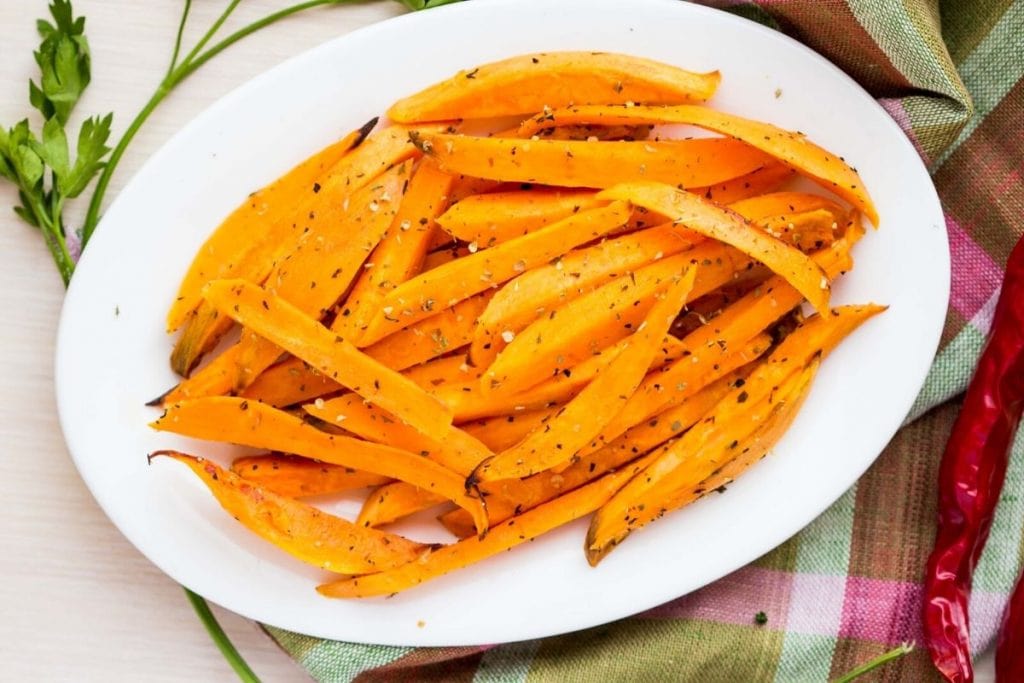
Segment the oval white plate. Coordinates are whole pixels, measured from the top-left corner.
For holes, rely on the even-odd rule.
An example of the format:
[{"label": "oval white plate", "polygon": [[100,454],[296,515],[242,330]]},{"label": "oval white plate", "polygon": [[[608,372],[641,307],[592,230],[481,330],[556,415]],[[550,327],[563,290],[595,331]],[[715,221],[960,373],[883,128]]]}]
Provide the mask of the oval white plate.
[{"label": "oval white plate", "polygon": [[[727,14],[672,0],[568,0],[553,4],[542,0],[479,0],[383,22],[318,47],[260,76],[217,103],[187,126],[150,160],[111,206],[69,289],[59,332],[56,371],[60,421],[77,468],[104,510],[130,541],[175,580],[235,612],[269,624],[317,636],[371,643],[414,645],[484,644],[545,636],[595,625],[638,612],[702,587],[763,554],[805,526],[855,482],[893,436],[926,376],[942,328],[948,292],[949,258],[941,209],[925,169],[899,128],[865,92],[820,56],[777,33]],[[224,512],[190,472],[170,460],[147,466],[147,452],[172,446],[226,460],[232,450],[154,433],[145,425],[158,414],[142,404],[175,383],[166,361],[173,341],[163,333],[164,313],[193,254],[210,231],[250,191],[275,178],[294,163],[382,111],[394,100],[463,68],[523,52],[568,49],[620,51],[700,70],[720,69],[724,79],[713,106],[807,133],[855,164],[876,201],[883,222],[856,249],[857,267],[836,289],[836,302],[883,302],[892,308],[860,329],[824,363],[806,408],[775,452],[728,489],[635,534],[595,570],[587,566],[581,549],[585,527],[582,521],[501,556],[390,599],[348,602],[323,599],[312,589],[325,574],[299,563],[247,532]],[[332,508],[354,515],[355,503],[350,500]]]}]

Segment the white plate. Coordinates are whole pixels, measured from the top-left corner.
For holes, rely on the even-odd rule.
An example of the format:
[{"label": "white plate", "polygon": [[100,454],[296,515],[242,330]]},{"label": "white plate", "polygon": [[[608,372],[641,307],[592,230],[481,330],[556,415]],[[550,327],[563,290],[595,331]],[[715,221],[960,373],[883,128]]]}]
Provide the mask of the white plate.
[{"label": "white plate", "polygon": [[[675,0],[567,0],[480,0],[388,20],[318,47],[250,81],[191,122],[148,162],[111,206],[69,289],[59,332],[56,372],[61,423],[76,466],[101,506],[129,540],[173,579],[235,612],[269,624],[317,636],[369,643],[416,645],[485,644],[551,635],[612,621],[693,591],[746,564],[799,531],[853,484],[893,436],[926,376],[942,328],[949,286],[949,258],[941,208],[924,167],[898,127],[866,93],[820,56],[778,33],[745,20]],[[145,425],[158,414],[142,404],[175,383],[166,361],[173,341],[163,333],[163,315],[192,256],[212,228],[250,191],[273,179],[299,160],[385,109],[394,100],[461,69],[524,51],[587,49],[632,53],[697,70],[721,69],[723,82],[713,106],[804,132],[856,165],[876,202],[883,224],[856,248],[857,268],[835,289],[836,302],[887,302],[891,310],[866,324],[824,363],[807,405],[775,453],[719,495],[713,496],[634,535],[594,570],[587,566],[581,549],[585,525],[581,521],[504,555],[387,600],[348,602],[323,599],[312,588],[324,576],[257,539],[226,515],[187,469],[169,460],[147,467],[146,452],[171,447],[226,458],[232,450],[151,432]],[[352,500],[334,509],[354,512]]]}]

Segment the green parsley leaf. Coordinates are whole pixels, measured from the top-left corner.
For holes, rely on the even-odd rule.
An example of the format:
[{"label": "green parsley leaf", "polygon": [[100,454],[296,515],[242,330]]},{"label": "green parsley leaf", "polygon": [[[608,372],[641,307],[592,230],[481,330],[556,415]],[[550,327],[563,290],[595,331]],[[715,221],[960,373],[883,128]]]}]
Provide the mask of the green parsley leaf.
[{"label": "green parsley leaf", "polygon": [[49,9],[55,23],[51,24],[43,19],[36,23],[42,40],[39,49],[33,54],[42,74],[39,85],[30,80],[29,89],[30,102],[47,120],[55,116],[61,124],[66,123],[71,112],[91,78],[91,58],[88,43],[84,34],[85,22],[84,17],[74,18],[69,0],[54,0]]}]

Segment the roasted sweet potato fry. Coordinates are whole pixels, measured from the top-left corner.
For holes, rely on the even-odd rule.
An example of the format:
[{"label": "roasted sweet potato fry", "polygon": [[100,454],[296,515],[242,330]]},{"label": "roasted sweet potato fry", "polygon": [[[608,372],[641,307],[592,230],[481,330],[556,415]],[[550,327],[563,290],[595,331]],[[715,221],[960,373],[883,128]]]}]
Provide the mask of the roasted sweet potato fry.
[{"label": "roasted sweet potato fry", "polygon": [[539,317],[548,314],[560,305],[607,282],[617,275],[631,272],[651,262],[687,250],[702,238],[675,226],[664,225],[602,241],[595,245],[570,252],[552,264],[543,265],[524,273],[502,287],[494,296],[478,319],[469,355],[476,365],[487,367],[506,345],[501,335],[505,330],[516,334]]},{"label": "roasted sweet potato fry", "polygon": [[449,384],[457,384],[475,379],[480,376],[480,370],[469,365],[465,356],[454,355],[438,358],[409,368],[402,373],[429,392],[442,385]]},{"label": "roasted sweet potato fry", "polygon": [[[731,373],[661,413],[652,419],[635,427],[605,447],[575,462],[560,473],[542,472],[527,478],[516,489],[514,497],[495,496],[488,498],[488,514],[492,526],[559,496],[634,460],[671,439],[677,438],[708,412],[728,392],[739,377],[736,373]],[[439,518],[444,526],[461,539],[475,533],[472,518],[463,510],[452,510]],[[492,486],[502,482],[481,484],[481,489],[486,497]]]},{"label": "roasted sweet potato fry", "polygon": [[[323,180],[319,191],[308,193],[302,201],[296,203],[291,214],[274,221],[261,241],[246,241],[246,251],[236,259],[232,276],[262,284],[278,264],[282,263],[313,230],[332,230],[346,213],[354,194],[374,182],[384,171],[419,153],[407,140],[411,129],[397,125],[369,134],[360,145],[338,163]],[[213,308],[202,302],[186,326],[172,355],[172,366],[180,375],[187,376],[204,354],[215,346],[220,336],[214,332],[227,330],[229,326]],[[421,130],[440,130],[440,126],[429,126]]]},{"label": "roasted sweet potato fry", "polygon": [[459,425],[462,429],[479,440],[494,452],[502,451],[511,447],[520,441],[554,415],[559,406],[555,406],[551,408],[514,412],[509,414],[479,419]]},{"label": "roasted sweet potato fry", "polygon": [[450,78],[394,103],[386,113],[392,121],[404,123],[526,115],[551,107],[585,103],[611,103],[642,102],[652,104],[667,104],[704,101],[713,95],[721,78],[718,72],[699,74],[651,60],[621,54],[565,51],[523,55],[479,66],[469,71],[461,71]]},{"label": "roasted sweet potato fry", "polygon": [[419,272],[436,228],[435,220],[448,206],[448,195],[455,178],[439,170],[433,163],[421,162],[409,182],[405,195],[392,200],[400,203],[390,227],[366,262],[332,325],[332,329],[359,346],[359,337],[377,310],[386,293]]},{"label": "roasted sweet potato fry", "polygon": [[441,438],[449,432],[452,419],[451,411],[408,379],[362,352],[283,299],[270,294],[256,285],[240,280],[226,280],[213,282],[204,290],[204,296],[220,310],[251,330],[303,360],[323,374],[391,413],[424,434],[436,438]]},{"label": "roasted sweet potato fry", "polygon": [[377,123],[376,117],[359,129],[301,162],[286,174],[263,188],[254,192],[216,229],[199,250],[182,281],[167,316],[167,331],[172,332],[178,329],[201,302],[201,290],[211,280],[234,276],[238,259],[252,243],[264,240],[264,235],[279,217],[292,215],[296,198],[319,191],[318,181],[351,150],[358,146]]},{"label": "roasted sweet potato fry", "polygon": [[[263,402],[279,408],[293,405],[343,390],[341,385],[318,372],[299,358],[290,357],[264,371],[241,393],[242,397]],[[189,396],[169,395],[163,403],[168,404]],[[207,392],[199,395],[216,395],[215,393]],[[218,362],[220,357],[212,362]]]},{"label": "roasted sweet potato fry", "polygon": [[669,509],[678,509],[696,500],[706,493],[727,485],[757,462],[764,458],[786,431],[799,411],[808,394],[820,363],[820,359],[814,359],[803,371],[794,375],[781,385],[779,391],[774,395],[773,409],[765,421],[747,439],[742,448],[738,446],[739,454],[707,479],[699,483],[693,488],[685,488],[674,493],[668,500]]},{"label": "roasted sweet potato fry", "polygon": [[797,249],[756,229],[742,216],[693,194],[659,183],[642,181],[618,185],[598,195],[610,199],[627,200],[666,216],[692,230],[734,247],[756,259],[791,283],[820,313],[827,314],[830,290],[828,278],[815,262]]},{"label": "roasted sweet potato fry", "polygon": [[482,533],[487,527],[485,508],[475,492],[466,490],[463,477],[424,457],[400,449],[321,431],[297,417],[264,404],[234,397],[208,397],[173,404],[167,408],[163,416],[150,425],[155,429],[200,439],[226,442],[271,450],[291,452],[310,458],[408,482],[444,496],[470,512]]},{"label": "roasted sweet potato fry", "polygon": [[485,194],[468,197],[456,203],[437,220],[444,230],[457,239],[486,248],[526,234],[546,225],[567,217],[581,210],[594,208],[600,205],[593,191],[565,190],[544,188]]},{"label": "roasted sweet potato fry", "polygon": [[778,190],[796,175],[794,170],[783,164],[775,162],[757,169],[745,175],[716,184],[703,187],[690,188],[690,191],[718,204],[725,205]]},{"label": "roasted sweet potato fry", "polygon": [[211,491],[225,510],[251,531],[297,559],[320,568],[343,574],[357,574],[387,570],[415,561],[429,550],[429,546],[411,541],[400,536],[358,526],[344,519],[330,515],[305,503],[281,496],[219,467],[211,461],[171,451],[157,451],[149,457],[169,457],[187,465]]},{"label": "roasted sweet potato fry", "polygon": [[590,123],[609,125],[653,124],[680,124],[697,126],[740,140],[774,157],[839,195],[865,214],[874,225],[878,226],[878,214],[856,170],[847,164],[844,159],[816,145],[800,133],[785,130],[767,123],[747,119],[706,107],[687,105],[662,107],[582,106],[542,113],[523,123],[519,131],[520,136],[528,137],[538,130],[556,125]]},{"label": "roasted sweet potato fry", "polygon": [[454,544],[441,547],[415,561],[395,569],[344,579],[319,586],[317,590],[326,597],[349,598],[389,595],[418,585],[429,580],[480,561],[523,543],[588,514],[601,506],[628,480],[649,464],[649,456],[612,473],[500,524],[484,535],[467,538]]},{"label": "roasted sweet potato fry", "polygon": [[688,188],[711,185],[742,176],[771,163],[771,157],[744,143],[725,138],[655,141],[584,141],[538,140],[443,134],[427,134],[414,138],[418,147],[444,169],[453,173],[462,173],[506,182],[533,183],[572,188],[606,188],[616,184],[642,178]]},{"label": "roasted sweet potato fry", "polygon": [[537,231],[440,266],[406,282],[390,292],[382,303],[381,313],[363,336],[364,343],[374,341],[431,315],[438,308],[454,305],[462,300],[496,286],[535,266],[557,257],[580,244],[599,237],[624,223],[629,218],[629,210],[624,202],[613,202],[605,206],[580,212]]},{"label": "roasted sweet potato fry", "polygon": [[[264,288],[314,318],[321,318],[366,270],[364,261],[387,233],[398,212],[410,174],[410,164],[403,164],[386,172],[371,186],[353,196],[349,214],[339,218],[340,224],[325,232],[313,231],[269,276]],[[240,344],[238,373],[233,386],[235,391],[241,391],[280,356],[281,350],[263,336],[244,329]]]},{"label": "roasted sweet potato fry", "polygon": [[526,437],[522,442],[482,463],[475,473],[478,480],[483,481],[526,477],[569,460],[613,419],[642,381],[673,321],[685,304],[693,288],[698,268],[692,266],[678,273],[676,281],[668,281],[630,341],[595,379],[562,408],[543,426]]},{"label": "roasted sweet potato fry", "polygon": [[305,412],[330,424],[335,424],[350,432],[368,440],[397,447],[430,459],[457,473],[467,475],[479,462],[494,455],[485,445],[457,427],[449,427],[448,432],[438,439],[428,437],[409,426],[403,424],[394,416],[383,410],[367,403],[357,394],[350,393],[326,401],[320,400],[304,406]]},{"label": "roasted sweet potato fry", "polygon": [[476,319],[484,310],[492,295],[489,290],[462,300],[449,308],[442,308],[432,315],[396,331],[363,349],[368,355],[393,368],[404,369],[442,355],[466,345],[471,341]]},{"label": "roasted sweet potato fry", "polygon": [[833,315],[813,318],[789,335],[770,356],[751,373],[742,387],[735,388],[718,403],[705,419],[676,442],[624,488],[595,515],[588,533],[586,549],[589,562],[594,565],[630,533],[658,515],[665,501],[674,491],[688,488],[712,476],[715,470],[737,454],[738,443],[752,434],[772,412],[772,393],[786,378],[799,373],[814,359],[824,355],[864,321],[884,309],[876,305],[838,308]]},{"label": "roasted sweet potato fry", "polygon": [[626,277],[620,277],[568,302],[532,323],[521,332],[514,335],[485,372],[482,379],[484,389],[507,395],[515,394],[575,365],[630,334],[640,323],[654,301],[654,294],[689,264],[699,266],[696,282],[689,298],[693,300],[722,285],[752,262],[738,251],[722,245],[710,243],[639,268]]},{"label": "roasted sweet potato fry", "polygon": [[396,482],[379,487],[368,495],[356,520],[356,524],[365,527],[377,527],[397,521],[416,513],[449,502],[444,497],[425,491],[405,482]]},{"label": "roasted sweet potato fry", "polygon": [[235,459],[231,465],[231,471],[250,482],[284,497],[296,498],[335,493],[381,485],[391,482],[390,478],[337,465],[292,455],[267,454],[269,455],[245,456]]}]

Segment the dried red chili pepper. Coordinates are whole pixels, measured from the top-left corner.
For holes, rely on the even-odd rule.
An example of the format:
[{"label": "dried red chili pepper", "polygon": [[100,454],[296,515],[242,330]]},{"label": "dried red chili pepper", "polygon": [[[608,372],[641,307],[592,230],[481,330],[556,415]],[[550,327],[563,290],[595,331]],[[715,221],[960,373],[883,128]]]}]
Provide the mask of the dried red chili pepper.
[{"label": "dried red chili pepper", "polygon": [[1024,574],[1022,574],[1011,597],[1005,613],[1000,632],[996,654],[996,682],[1005,682],[1024,681]]},{"label": "dried red chili pepper", "polygon": [[[942,675],[951,683],[967,683],[973,680],[967,606],[973,571],[986,541],[1005,476],[1009,449],[1024,407],[1024,239],[1017,243],[1010,256],[987,343],[966,393],[962,408],[956,421],[940,467],[938,525],[935,545],[928,562],[924,589],[923,622],[924,638],[934,664]],[[1009,656],[1021,667],[1024,652],[1019,651]]]}]

